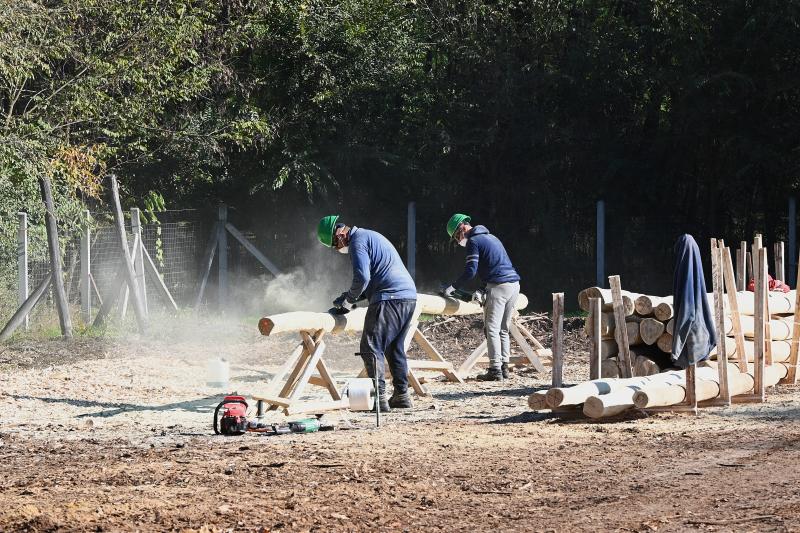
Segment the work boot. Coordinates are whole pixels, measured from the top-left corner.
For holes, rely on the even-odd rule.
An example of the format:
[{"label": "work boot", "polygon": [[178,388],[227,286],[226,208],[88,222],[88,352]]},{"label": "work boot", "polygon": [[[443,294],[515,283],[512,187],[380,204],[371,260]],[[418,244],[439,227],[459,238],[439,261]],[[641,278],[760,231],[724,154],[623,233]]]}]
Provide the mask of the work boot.
[{"label": "work boot", "polygon": [[412,408],[413,404],[410,395],[408,391],[402,392],[395,391],[392,396],[389,400],[390,407],[399,409]]},{"label": "work boot", "polygon": [[503,362],[501,365],[501,370],[502,376],[505,380],[509,378],[509,367],[507,362]]},{"label": "work boot", "polygon": [[[385,393],[381,393],[378,398],[378,401],[381,413],[386,413],[391,412],[391,409],[389,401],[388,402]],[[373,406],[372,412],[376,412],[376,408]]]},{"label": "work boot", "polygon": [[476,379],[479,381],[503,381],[504,377],[501,368],[489,368],[485,374],[479,374]]}]

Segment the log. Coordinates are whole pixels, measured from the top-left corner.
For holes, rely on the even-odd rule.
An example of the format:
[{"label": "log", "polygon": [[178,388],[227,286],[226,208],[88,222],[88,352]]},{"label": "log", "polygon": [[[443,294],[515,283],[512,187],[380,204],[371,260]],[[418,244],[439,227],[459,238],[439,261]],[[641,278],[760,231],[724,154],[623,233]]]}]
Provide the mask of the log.
[{"label": "log", "polygon": [[[772,340],[782,340],[791,339],[792,335],[793,317],[773,318],[768,322]],[[752,316],[742,315],[740,319],[743,335],[747,338],[755,338],[755,317]],[[725,324],[725,332],[727,336],[733,336],[733,326],[731,320],[726,317]]]},{"label": "log", "polygon": [[643,344],[642,338],[640,334],[640,324],[635,321],[627,321],[626,324],[628,342],[629,346],[634,346]]},{"label": "log", "polygon": [[634,376],[641,377],[648,376],[660,373],[662,369],[660,367],[655,361],[643,355],[637,355],[634,361],[634,366],[633,370]]},{"label": "log", "polygon": [[674,312],[674,308],[671,302],[664,301],[660,303],[655,307],[653,311],[655,318],[663,322],[670,320],[673,316]]},{"label": "log", "polygon": [[[483,307],[474,302],[464,302],[455,298],[426,294],[417,294],[417,302],[421,307],[421,314],[437,315],[458,316],[479,314],[483,314]],[[517,310],[522,310],[528,306],[528,299],[524,294],[520,294],[516,302],[515,306]]]},{"label": "log", "polygon": [[530,408],[535,411],[541,410],[549,408],[546,401],[546,396],[547,390],[539,390],[529,395],[528,402]]},{"label": "log", "polygon": [[[773,362],[787,362],[790,360],[791,344],[791,339],[784,340],[772,340],[772,352]],[[729,360],[739,360],[735,339],[726,336],[725,340],[727,353]],[[754,341],[750,340],[745,340],[744,344],[745,354],[748,362],[754,362]],[[716,358],[717,351],[716,347],[711,351],[710,358],[712,360]]]},{"label": "log", "polygon": [[656,306],[663,302],[672,303],[672,296],[665,297],[661,297],[646,295],[643,294],[636,298],[634,303],[635,311],[639,315],[647,317],[652,315]]},{"label": "log", "polygon": [[640,335],[645,345],[652,345],[656,343],[658,339],[665,331],[665,323],[654,318],[645,318],[640,324]]},{"label": "log", "polygon": [[[796,295],[796,291],[792,290],[787,293],[779,292],[768,292],[769,304],[769,309],[772,314],[790,314],[794,312]],[[754,292],[744,291],[736,294],[740,314],[752,316],[755,314],[755,307]]]},{"label": "log", "polygon": [[[578,299],[579,307],[584,311],[588,311],[590,298],[597,298],[601,299],[603,307],[603,311],[613,311],[612,297],[610,289],[602,289],[598,287],[591,287],[579,292]],[[622,290],[621,292],[626,316],[632,315],[635,310],[634,301],[640,294]]]},{"label": "log", "polygon": [[617,357],[613,357],[605,359],[601,362],[601,378],[618,378],[620,375],[619,363]]},{"label": "log", "polygon": [[671,353],[672,351],[673,335],[666,332],[665,331],[658,339],[656,344],[660,350],[666,353]]},{"label": "log", "polygon": [[[613,338],[615,325],[614,315],[613,312],[601,312],[600,328],[601,336],[607,339]],[[587,336],[591,336],[593,329],[593,318],[590,316],[585,320],[584,331]]]},{"label": "log", "polygon": [[674,319],[670,319],[666,324],[665,329],[666,332],[672,335],[674,335]]},{"label": "log", "polygon": [[355,332],[363,330],[366,312],[366,308],[360,308],[343,315],[333,315],[327,312],[304,312],[306,311],[282,313],[261,318],[258,325],[261,334],[267,336],[279,333],[320,330],[333,333],[348,332]]},{"label": "log", "polygon": [[678,383],[685,380],[685,371],[671,371],[634,379],[642,380],[633,385],[629,385],[619,388],[608,394],[591,396],[586,399],[584,403],[583,411],[585,415],[591,418],[597,418],[611,416],[621,413],[633,406],[633,396],[636,391],[650,384]]},{"label": "log", "polygon": [[[685,401],[685,382],[674,384],[664,384],[656,386],[646,386],[635,392],[633,398],[635,408],[661,407],[679,404]],[[754,386],[753,365],[749,365],[747,374],[740,372],[737,366],[729,364],[727,373],[728,385],[731,396],[746,394],[752,391]],[[715,399],[719,394],[719,375],[697,379],[697,401]],[[785,364],[773,364],[765,368],[765,386],[772,386],[785,376],[788,370]]]}]

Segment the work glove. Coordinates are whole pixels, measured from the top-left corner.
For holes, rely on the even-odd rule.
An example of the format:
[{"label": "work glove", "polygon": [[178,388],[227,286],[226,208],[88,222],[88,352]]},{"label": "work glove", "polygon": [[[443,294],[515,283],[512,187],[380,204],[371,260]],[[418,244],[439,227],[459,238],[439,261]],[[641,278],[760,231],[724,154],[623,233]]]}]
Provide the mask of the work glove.
[{"label": "work glove", "polygon": [[349,293],[348,292],[344,292],[338,297],[333,301],[333,306],[336,308],[344,308],[347,297]]},{"label": "work glove", "polygon": [[447,287],[443,289],[442,288],[441,294],[446,297],[452,297],[456,290],[454,286],[451,285]]},{"label": "work glove", "polygon": [[485,289],[479,289],[474,292],[472,296],[472,300],[481,306],[485,305],[487,295]]}]

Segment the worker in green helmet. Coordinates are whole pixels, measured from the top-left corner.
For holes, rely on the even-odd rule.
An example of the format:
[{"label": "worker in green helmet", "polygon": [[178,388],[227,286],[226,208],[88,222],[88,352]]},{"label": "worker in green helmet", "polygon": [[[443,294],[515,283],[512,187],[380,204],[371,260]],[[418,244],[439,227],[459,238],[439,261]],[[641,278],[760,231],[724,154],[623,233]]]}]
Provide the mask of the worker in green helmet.
[{"label": "worker in green helmet", "polygon": [[477,275],[486,287],[486,297],[484,305],[484,327],[490,364],[488,371],[476,378],[482,381],[500,381],[508,377],[508,364],[510,357],[510,339],[509,330],[519,292],[519,277],[501,241],[481,225],[471,226],[471,217],[457,212],[447,221],[446,230],[450,238],[466,249],[466,262],[463,272],[459,278],[443,291],[444,296],[452,296],[456,289],[462,289]]},{"label": "worker in green helmet", "polygon": [[[392,408],[411,408],[412,403],[408,388],[408,371],[406,351],[407,339],[412,333],[417,294],[414,282],[393,245],[378,232],[341,223],[338,215],[322,217],[318,225],[318,239],[324,245],[341,253],[350,255],[353,271],[351,287],[334,300],[334,307],[348,309],[364,297],[369,300],[360,346],[360,353],[370,378],[378,376],[380,409],[387,412]],[[391,398],[387,401],[385,391],[385,374],[384,357],[390,366],[394,390]]]}]

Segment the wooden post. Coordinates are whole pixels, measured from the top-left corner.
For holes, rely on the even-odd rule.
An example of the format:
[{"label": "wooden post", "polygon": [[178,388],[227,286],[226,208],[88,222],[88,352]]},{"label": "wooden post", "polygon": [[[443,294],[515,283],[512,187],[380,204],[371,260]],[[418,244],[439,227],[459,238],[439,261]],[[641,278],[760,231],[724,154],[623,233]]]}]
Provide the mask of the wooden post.
[{"label": "wooden post", "polygon": [[24,319],[42,297],[51,284],[52,275],[48,274],[42,282],[19,308],[0,332],[0,342],[7,340],[19,326],[23,323]]},{"label": "wooden post", "polygon": [[775,278],[782,281],[786,282],[785,275],[784,250],[784,245],[783,241],[774,243],[775,267]]},{"label": "wooden post", "polygon": [[[794,384],[797,382],[797,369],[800,358],[800,291],[796,291],[796,300],[795,305],[793,330],[787,376],[784,378],[783,383]],[[800,257],[797,262],[797,268],[800,269]],[[796,273],[795,279],[800,279],[800,273]]]},{"label": "wooden post", "polygon": [[[18,212],[18,245],[17,249],[18,269],[18,302],[21,307],[28,298],[29,292],[28,254],[27,217],[27,213],[23,212]],[[26,314],[23,321],[24,328],[27,332],[29,328],[29,316]]]},{"label": "wooden post", "polygon": [[696,411],[697,407],[696,371],[696,364],[690,364],[686,370],[686,402],[690,408]]},{"label": "wooden post", "polygon": [[89,210],[84,210],[83,215],[83,226],[80,241],[80,280],[81,295],[80,299],[81,303],[81,317],[85,325],[91,322],[92,307],[92,289],[90,276],[91,270],[91,218]]},{"label": "wooden post", "polygon": [[728,384],[728,361],[726,348],[724,300],[724,289],[723,274],[724,260],[723,256],[724,244],[722,240],[711,239],[712,265],[712,276],[715,310],[717,345],[717,361],[719,380],[719,400],[726,405],[730,405],[731,399]]},{"label": "wooden post", "polygon": [[553,329],[552,354],[552,388],[562,387],[563,363],[563,341],[564,293],[552,293],[553,309],[552,313]]},{"label": "wooden post", "polygon": [[621,375],[624,379],[632,377],[632,369],[629,342],[625,325],[625,312],[621,292],[621,284],[619,275],[615,275],[608,278],[612,293],[612,297],[615,320],[615,336],[618,347],[618,353]]},{"label": "wooden post", "polygon": [[228,294],[228,251],[226,225],[227,223],[227,206],[223,204],[219,206],[218,213],[218,304],[220,312],[227,310]]},{"label": "wooden post", "polygon": [[[752,253],[748,251],[746,254],[746,258],[747,270],[749,273],[749,278],[755,280],[755,273]],[[749,279],[745,279],[745,289],[749,283]]]},{"label": "wooden post", "polygon": [[61,265],[61,255],[55,209],[49,177],[44,176],[40,180],[41,191],[46,211],[46,227],[55,301],[58,313],[62,336],[70,340],[73,335],[71,318],[64,288],[63,277]]},{"label": "wooden post", "polygon": [[590,318],[592,326],[591,333],[592,338],[591,341],[589,367],[589,380],[601,379],[601,356],[602,336],[601,332],[602,312],[602,301],[598,298],[590,298]]},{"label": "wooden post", "polygon": [[788,199],[788,229],[787,233],[788,239],[788,251],[789,263],[788,274],[790,279],[786,280],[786,283],[794,287],[797,281],[796,272],[800,264],[794,263],[793,262],[797,256],[796,237],[796,229],[797,225],[796,214],[796,200],[793,196]]},{"label": "wooden post", "polygon": [[757,248],[757,242],[753,248],[753,254],[755,281],[755,287],[754,300],[755,306],[754,371],[754,395],[758,397],[762,402],[765,398],[764,380],[763,380],[765,368],[764,361],[765,334],[764,313],[764,284],[762,260],[766,263],[766,253]]},{"label": "wooden post", "polygon": [[744,240],[740,242],[740,247],[737,251],[736,256],[736,290],[741,292],[746,290],[747,278],[747,244]]},{"label": "wooden post", "polygon": [[138,238],[133,242],[138,243],[132,252],[137,283],[137,285],[145,316],[149,314],[146,290],[146,282],[144,258],[143,252],[144,248],[140,211],[138,208],[131,208],[131,226],[133,235]]},{"label": "wooden post", "polygon": [[136,276],[130,251],[128,247],[127,238],[119,195],[119,186],[115,175],[110,175],[112,201],[112,205],[119,242],[123,257],[123,271],[129,290],[130,297],[132,298],[134,310],[139,328],[142,333],[146,330],[146,319],[136,282]]},{"label": "wooden post", "polygon": [[416,203],[412,201],[408,202],[407,221],[407,269],[412,278],[416,280],[415,264],[416,252]]},{"label": "wooden post", "polygon": [[598,200],[596,208],[596,278],[597,286],[602,288],[605,287],[605,206],[604,200]]}]

